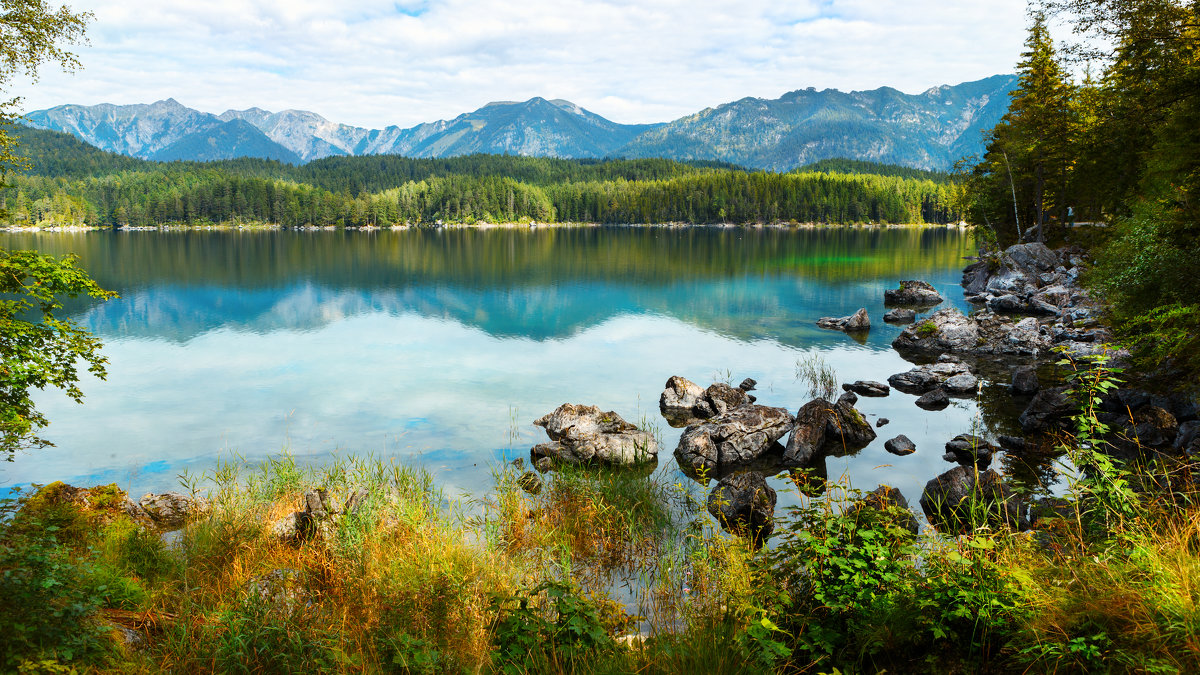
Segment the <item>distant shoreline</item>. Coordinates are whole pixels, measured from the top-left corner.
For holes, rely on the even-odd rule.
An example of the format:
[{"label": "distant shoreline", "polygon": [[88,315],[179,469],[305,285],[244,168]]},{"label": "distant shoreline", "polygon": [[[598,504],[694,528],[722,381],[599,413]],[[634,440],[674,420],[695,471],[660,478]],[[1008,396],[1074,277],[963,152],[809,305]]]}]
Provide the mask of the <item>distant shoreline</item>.
[{"label": "distant shoreline", "polygon": [[41,233],[72,234],[103,231],[129,232],[212,231],[293,231],[300,232],[345,230],[362,232],[461,229],[488,230],[492,229],[529,230],[572,228],[653,228],[676,229],[696,228],[719,229],[746,229],[805,230],[843,228],[905,229],[910,228],[967,229],[973,226],[966,223],[805,223],[793,222],[751,223],[692,223],[676,222],[654,223],[612,223],[578,222],[544,223],[540,222],[462,223],[412,224],[380,227],[376,226],[288,226],[264,223],[189,224],[166,224],[154,226],[124,226],[116,228],[84,225],[56,226],[2,226],[0,233]]}]

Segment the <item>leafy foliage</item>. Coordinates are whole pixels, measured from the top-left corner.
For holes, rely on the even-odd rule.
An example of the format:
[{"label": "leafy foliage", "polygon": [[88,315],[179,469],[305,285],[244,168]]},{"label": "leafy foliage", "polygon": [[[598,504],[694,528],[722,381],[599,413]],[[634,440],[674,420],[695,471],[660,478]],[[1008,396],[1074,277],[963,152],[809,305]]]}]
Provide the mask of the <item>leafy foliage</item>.
[{"label": "leafy foliage", "polygon": [[72,399],[80,402],[84,394],[78,386],[80,360],[86,364],[89,372],[103,378],[106,359],[99,354],[100,342],[72,321],[55,317],[55,311],[62,308],[62,299],[83,296],[105,299],[115,295],[102,289],[77,265],[74,257],[57,258],[32,251],[0,251],[0,309],[0,452],[12,453],[19,448],[45,446],[49,443],[35,434],[49,422],[36,408],[30,391],[50,386],[61,388]]}]

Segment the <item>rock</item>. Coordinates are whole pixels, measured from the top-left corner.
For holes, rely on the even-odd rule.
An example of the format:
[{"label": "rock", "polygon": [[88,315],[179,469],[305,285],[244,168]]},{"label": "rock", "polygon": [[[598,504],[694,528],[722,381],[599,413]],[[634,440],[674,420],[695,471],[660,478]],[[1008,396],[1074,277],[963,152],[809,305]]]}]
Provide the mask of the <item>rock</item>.
[{"label": "rock", "polygon": [[1005,262],[1027,275],[1035,276],[1041,272],[1052,271],[1059,265],[1058,256],[1043,243],[1037,242],[1013,245],[1004,251]]},{"label": "rock", "polygon": [[681,468],[696,474],[710,475],[730,469],[759,457],[770,450],[776,441],[792,429],[793,421],[791,416],[785,409],[756,405],[744,405],[702,423],[690,426],[682,434],[674,454]]},{"label": "rock", "polygon": [[858,402],[858,397],[856,393],[852,391],[846,391],[838,398],[837,403],[845,403],[850,406],[854,406]]},{"label": "rock", "polygon": [[859,411],[842,399],[833,405],[830,415],[826,418],[823,450],[828,454],[842,456],[854,453],[866,446],[877,437],[876,432]]},{"label": "rock", "polygon": [[517,484],[526,492],[532,495],[536,495],[540,493],[543,487],[543,482],[539,475],[533,471],[525,471],[517,480]]},{"label": "rock", "polygon": [[889,423],[891,421],[887,418],[882,417],[877,420],[876,425],[877,428],[881,427]]},{"label": "rock", "polygon": [[1036,394],[1018,420],[1022,430],[1027,434],[1050,433],[1057,431],[1074,431],[1072,418],[1080,408],[1066,393],[1066,386],[1041,390]]},{"label": "rock", "polygon": [[1000,435],[996,437],[999,445],[1008,452],[1018,454],[1024,453],[1029,449],[1029,445],[1023,438],[1005,435]]},{"label": "rock", "polygon": [[871,509],[885,516],[888,522],[914,535],[918,533],[918,523],[907,502],[899,489],[884,485],[880,485],[874,490],[868,493],[855,503],[853,510],[859,512],[864,509]]},{"label": "rock", "polygon": [[918,366],[906,372],[889,377],[889,383],[898,390],[911,394],[921,394],[941,387],[948,393],[961,396],[966,395],[974,395],[978,389],[978,381],[967,365],[951,355],[944,355],[937,363]]},{"label": "rock", "polygon": [[946,452],[944,459],[965,466],[974,466],[982,470],[988,467],[992,461],[993,453],[999,449],[980,437],[969,434],[960,434],[945,444]]},{"label": "rock", "polygon": [[860,380],[852,383],[842,385],[843,390],[851,391],[863,396],[872,397],[885,397],[889,395],[890,389],[889,385],[874,381],[864,381]]},{"label": "rock", "polygon": [[987,301],[988,308],[997,313],[1015,313],[1027,311],[1028,304],[1013,294],[1003,294],[1005,295],[996,296]]},{"label": "rock", "polygon": [[916,313],[914,310],[905,308],[896,308],[886,312],[883,317],[883,321],[890,323],[910,323],[914,321],[916,317]]},{"label": "rock", "polygon": [[755,379],[750,378],[746,378],[739,384],[738,388],[745,392],[751,391],[755,389],[757,383]]},{"label": "rock", "polygon": [[826,423],[833,410],[833,404],[823,399],[816,398],[802,406],[795,416],[792,434],[788,441],[784,456],[785,460],[799,468],[809,467],[817,457],[823,456]]},{"label": "rock", "polygon": [[278,568],[252,578],[246,583],[246,592],[250,595],[255,596],[262,602],[286,614],[311,606],[311,601],[307,599],[302,582],[302,575],[298,570],[287,568]]},{"label": "rock", "polygon": [[207,508],[207,502],[202,498],[195,498],[176,492],[148,493],[139,500],[139,506],[153,521],[157,525],[161,527],[181,527],[191,518],[196,516]]},{"label": "rock", "polygon": [[306,490],[304,497],[304,511],[315,518],[323,518],[337,512],[335,508],[330,507],[327,503],[326,490],[319,488]]},{"label": "rock", "polygon": [[761,474],[749,471],[740,471],[722,478],[711,492],[707,501],[707,509],[727,532],[747,538],[755,548],[760,547],[770,535],[774,528],[773,514],[777,501],[776,491],[769,486]]},{"label": "rock", "polygon": [[892,346],[902,352],[934,353],[939,354],[950,352],[972,352],[978,347],[979,331],[974,322],[955,308],[938,310],[927,318],[904,329],[898,337],[893,341]]},{"label": "rock", "polygon": [[854,315],[847,317],[822,317],[816,322],[819,327],[834,330],[841,330],[849,333],[866,331],[870,329],[870,321],[867,312],[865,308],[860,308]]},{"label": "rock", "polygon": [[659,401],[660,412],[671,426],[678,428],[692,425],[716,416],[739,406],[753,403],[754,397],[748,394],[749,389],[743,387],[749,382],[752,389],[755,383],[752,379],[743,380],[742,386],[735,388],[723,383],[715,383],[704,389],[683,377],[673,375],[667,382]]},{"label": "rock", "polygon": [[665,417],[672,426],[676,426],[677,421],[684,426],[698,419],[703,419],[714,414],[709,405],[702,409],[701,404],[704,400],[705,390],[698,385],[680,376],[672,376],[667,381],[659,402],[660,413]]},{"label": "rock", "polygon": [[1200,452],[1200,421],[1192,420],[1180,424],[1176,438],[1173,443],[1173,449],[1179,452],[1192,456]]},{"label": "rock", "polygon": [[892,305],[934,305],[941,303],[943,299],[933,286],[924,281],[914,280],[905,280],[900,282],[899,288],[885,290],[884,295],[885,304]]},{"label": "rock", "polygon": [[970,265],[964,269],[961,284],[966,295],[977,296],[983,293],[986,289],[988,280],[991,274],[991,264],[986,260],[981,260]]},{"label": "rock", "polygon": [[949,398],[946,392],[939,387],[928,392],[919,397],[915,402],[917,406],[927,410],[940,410],[946,408],[949,404]]},{"label": "rock", "polygon": [[1161,407],[1150,405],[1135,412],[1133,418],[1134,425],[1133,433],[1143,447],[1161,448],[1171,446],[1179,431],[1179,423],[1171,413]]},{"label": "rock", "polygon": [[947,378],[941,385],[948,394],[973,396],[978,392],[979,382],[975,376],[969,373],[961,373]]},{"label": "rock", "polygon": [[968,533],[985,523],[995,526],[1005,525],[1014,529],[1021,525],[1021,508],[1013,493],[1002,484],[1000,476],[994,470],[979,471],[973,468],[958,466],[927,482],[920,501],[921,507],[930,523],[946,534]]},{"label": "rock", "polygon": [[[352,516],[356,516],[365,505],[366,501],[370,494],[367,488],[363,487],[358,487],[351,495],[347,501],[345,509],[345,515]],[[521,464],[518,468],[523,467],[523,460]]]},{"label": "rock", "polygon": [[1039,386],[1036,368],[1033,366],[1024,366],[1016,368],[1013,372],[1011,390],[1014,395],[1027,396],[1035,394],[1038,390]]},{"label": "rock", "polygon": [[915,444],[906,436],[901,434],[885,442],[885,450],[890,453],[895,455],[902,456],[913,454],[916,450]]},{"label": "rock", "polygon": [[631,465],[654,461],[657,457],[658,447],[654,436],[625,421],[613,411],[602,411],[595,406],[566,403],[560,406],[553,412],[534,421],[535,425],[545,428],[552,442],[538,445],[531,449],[531,460],[536,463],[542,457],[550,457],[555,463],[582,464]]},{"label": "rock", "polygon": [[289,545],[297,545],[310,540],[314,537],[317,531],[315,519],[309,514],[303,511],[295,511],[273,522],[270,527],[271,535],[278,540]]}]

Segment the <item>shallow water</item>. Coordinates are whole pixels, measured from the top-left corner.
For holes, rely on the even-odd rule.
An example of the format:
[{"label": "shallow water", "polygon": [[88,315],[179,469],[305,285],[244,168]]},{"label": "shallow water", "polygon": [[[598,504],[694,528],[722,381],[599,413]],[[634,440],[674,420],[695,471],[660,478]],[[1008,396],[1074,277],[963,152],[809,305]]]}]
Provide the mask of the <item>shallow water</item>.
[{"label": "shallow water", "polygon": [[[698,383],[756,378],[760,403],[797,409],[811,397],[796,375],[796,360],[816,353],[836,368],[842,382],[885,378],[912,366],[889,347],[900,328],[882,323],[883,291],[903,279],[927,279],[953,305],[967,310],[958,284],[965,256],[974,252],[969,234],[955,229],[835,229],[794,231],[703,228],[568,228],[564,229],[341,232],[112,232],[0,235],[0,246],[76,254],[102,286],[120,292],[119,300],[69,306],[70,316],[101,337],[110,363],[107,381],[85,380],[82,407],[53,391],[36,398],[52,423],[44,434],[56,444],[0,464],[0,484],[117,482],[134,494],[178,487],[178,474],[210,470],[217,456],[237,454],[251,461],[287,450],[305,461],[321,461],[333,453],[393,456],[427,467],[452,498],[483,494],[491,487],[490,466],[523,455],[545,435],[530,422],[564,402],[590,403],[656,427],[663,437],[659,471],[675,472],[671,452],[680,434],[657,414],[657,400],[667,378],[678,373]],[[1004,415],[961,399],[939,413],[918,409],[912,396],[894,391],[887,399],[860,398],[858,408],[871,420],[890,418],[875,442],[853,457],[828,459],[831,478],[844,474],[862,490],[884,482],[900,488],[914,504],[925,481],[951,467],[941,459],[943,443],[961,432],[994,432]],[[863,343],[813,325],[820,316],[851,314],[865,306],[874,325]],[[902,432],[917,444],[917,454],[900,458],[884,452],[884,441]],[[988,400],[1004,399],[993,386]]]}]

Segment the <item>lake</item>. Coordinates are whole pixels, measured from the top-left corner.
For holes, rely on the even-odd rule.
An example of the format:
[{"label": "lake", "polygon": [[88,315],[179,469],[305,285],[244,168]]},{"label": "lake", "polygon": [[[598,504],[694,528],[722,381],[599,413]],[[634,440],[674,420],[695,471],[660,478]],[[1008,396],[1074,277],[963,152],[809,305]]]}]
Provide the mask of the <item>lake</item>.
[{"label": "lake", "polygon": [[[745,229],[741,228],[577,228],[484,230],[12,233],[0,235],[4,247],[78,254],[85,269],[121,299],[69,305],[68,315],[104,340],[108,380],[85,379],[83,406],[52,390],[36,397],[51,423],[44,433],[56,446],[29,452],[0,465],[0,485],[15,486],[59,480],[82,485],[116,482],[134,494],[178,488],[178,474],[209,471],[219,455],[257,460],[286,451],[303,461],[320,461],[335,453],[396,457],[427,468],[452,499],[481,495],[491,487],[491,469],[546,438],[531,422],[564,402],[593,404],[657,429],[663,440],[658,471],[677,473],[671,454],[680,433],[658,415],[657,402],[667,377],[680,374],[700,384],[755,378],[759,402],[795,411],[811,397],[796,373],[796,361],[818,355],[837,370],[841,382],[885,378],[912,367],[889,346],[901,328],[883,323],[883,291],[903,279],[926,279],[954,306],[967,310],[959,284],[964,257],[975,252],[970,233],[952,228]],[[926,480],[952,467],[941,458],[945,441],[962,432],[994,433],[1007,422],[972,400],[957,400],[946,410],[931,413],[914,406],[914,396],[894,391],[887,398],[861,398],[857,407],[871,420],[890,418],[877,440],[853,457],[829,458],[830,477],[844,475],[864,491],[884,482],[900,488],[914,505]],[[849,315],[866,307],[873,325],[865,342],[814,326],[818,317]],[[883,451],[884,441],[902,432],[917,444],[916,454],[898,458]],[[984,399],[1002,400],[1003,384],[987,383]]]}]

